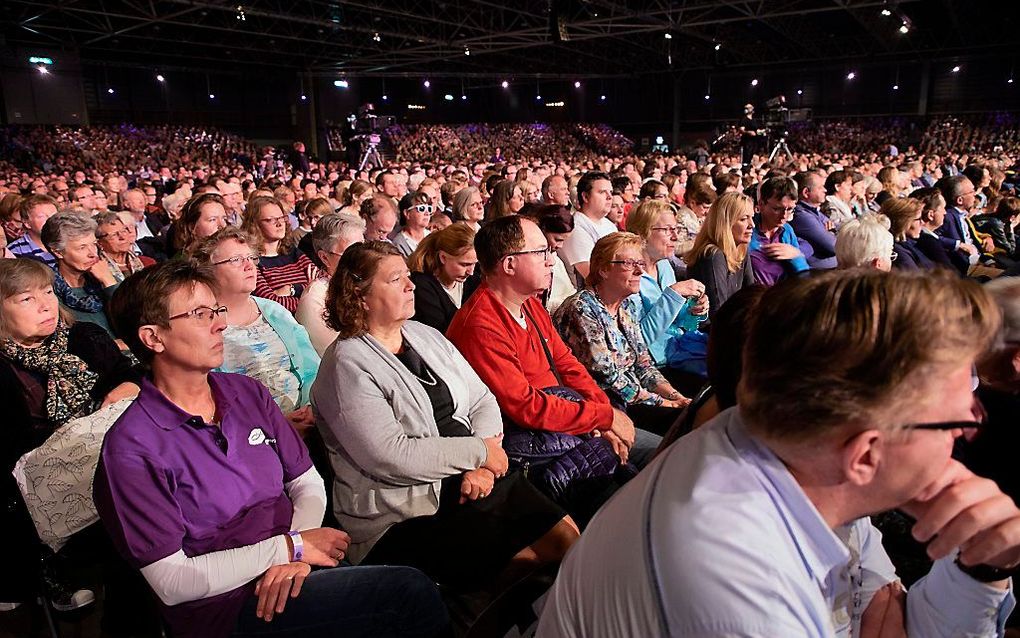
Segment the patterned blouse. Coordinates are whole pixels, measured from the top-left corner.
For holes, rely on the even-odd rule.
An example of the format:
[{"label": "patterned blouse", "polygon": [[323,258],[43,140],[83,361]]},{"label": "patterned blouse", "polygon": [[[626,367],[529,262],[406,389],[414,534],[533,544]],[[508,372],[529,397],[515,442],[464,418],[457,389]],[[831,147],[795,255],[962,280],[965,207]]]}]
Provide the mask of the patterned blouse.
[{"label": "patterned blouse", "polygon": [[286,414],[298,408],[301,392],[301,380],[293,370],[291,357],[284,342],[261,313],[254,322],[246,326],[228,326],[224,332],[224,360],[219,370],[223,372],[239,373],[257,380],[266,387],[281,410]]},{"label": "patterned blouse", "polygon": [[611,396],[615,395],[627,404],[640,403],[659,405],[664,400],[653,392],[654,387],[667,381],[656,368],[643,338],[637,318],[638,309],[633,297],[625,299],[621,304],[616,316],[612,316],[593,290],[585,289],[569,297],[562,303],[553,316],[554,325],[577,359],[585,366],[599,386]]}]

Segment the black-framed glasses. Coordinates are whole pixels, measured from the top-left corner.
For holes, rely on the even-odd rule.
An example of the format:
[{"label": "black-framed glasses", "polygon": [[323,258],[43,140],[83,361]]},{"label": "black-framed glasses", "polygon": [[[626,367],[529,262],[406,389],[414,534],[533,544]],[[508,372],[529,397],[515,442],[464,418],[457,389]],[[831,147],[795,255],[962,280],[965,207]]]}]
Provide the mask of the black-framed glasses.
[{"label": "black-framed glasses", "polygon": [[258,265],[261,256],[254,255],[239,255],[223,260],[212,262],[212,265],[216,265],[229,264],[233,266],[243,266],[246,261],[254,265]]},{"label": "black-framed glasses", "polygon": [[168,320],[172,320],[189,317],[195,317],[201,323],[211,324],[215,317],[220,316],[227,312],[227,306],[221,305],[214,308],[206,306],[199,306],[189,311],[168,317]]},{"label": "black-framed glasses", "polygon": [[663,231],[668,234],[677,234],[679,231],[679,226],[674,225],[670,226],[659,226],[651,227],[650,230],[655,231]]},{"label": "black-framed glasses", "polygon": [[528,255],[533,254],[542,254],[545,260],[547,260],[551,257],[554,252],[552,248],[546,247],[547,248],[524,251],[517,251],[509,253],[506,256]]},{"label": "black-framed glasses", "polygon": [[632,270],[636,268],[644,269],[646,265],[646,261],[642,260],[624,259],[622,260],[612,260],[608,263],[615,264],[621,264],[625,266],[628,270]]},{"label": "black-framed glasses", "polygon": [[981,429],[987,426],[987,413],[979,398],[975,395],[973,399],[972,414],[975,420],[969,421],[952,421],[928,423],[908,424],[900,427],[904,430],[925,430],[946,431],[958,429]]}]

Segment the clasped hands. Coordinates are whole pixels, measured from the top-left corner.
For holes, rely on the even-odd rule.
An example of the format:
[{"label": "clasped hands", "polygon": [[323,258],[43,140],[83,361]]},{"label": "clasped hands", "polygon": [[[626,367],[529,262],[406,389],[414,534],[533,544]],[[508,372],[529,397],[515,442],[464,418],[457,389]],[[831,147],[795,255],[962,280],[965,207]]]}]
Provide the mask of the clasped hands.
[{"label": "clasped hands", "polygon": [[[283,612],[288,598],[296,598],[299,594],[304,581],[311,571],[311,566],[336,567],[345,555],[350,543],[350,536],[343,531],[325,527],[301,531],[303,553],[300,561],[292,561],[271,567],[257,580],[255,594],[258,598],[256,616],[269,623],[275,615]],[[293,542],[287,535],[288,555],[293,558]]]}]

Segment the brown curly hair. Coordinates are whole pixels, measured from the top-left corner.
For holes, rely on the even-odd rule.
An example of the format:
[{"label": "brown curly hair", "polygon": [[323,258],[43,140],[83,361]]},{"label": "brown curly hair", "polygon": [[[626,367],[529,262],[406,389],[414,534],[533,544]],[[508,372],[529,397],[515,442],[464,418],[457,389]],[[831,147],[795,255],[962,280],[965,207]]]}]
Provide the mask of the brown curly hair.
[{"label": "brown curly hair", "polygon": [[327,326],[338,333],[338,339],[346,339],[366,334],[368,327],[367,314],[362,301],[371,287],[371,281],[378,270],[379,264],[385,257],[392,256],[403,257],[394,245],[384,241],[370,241],[353,244],[343,254],[329,283],[323,316]]},{"label": "brown curly hair", "polygon": [[[259,253],[262,254],[266,240],[259,226],[259,218],[262,208],[272,205],[278,207],[286,218],[286,213],[282,204],[277,198],[273,197],[258,196],[251,199],[245,211],[241,227],[246,232],[251,235],[258,247]],[[278,255],[287,255],[294,251],[297,246],[298,240],[289,223],[285,217],[286,233],[280,242],[277,251]]]}]

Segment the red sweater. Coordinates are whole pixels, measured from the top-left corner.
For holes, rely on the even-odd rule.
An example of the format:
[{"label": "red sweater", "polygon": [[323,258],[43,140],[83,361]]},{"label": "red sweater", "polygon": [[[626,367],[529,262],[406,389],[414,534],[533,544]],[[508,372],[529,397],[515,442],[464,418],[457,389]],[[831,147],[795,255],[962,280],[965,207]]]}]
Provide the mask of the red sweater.
[{"label": "red sweater", "polygon": [[[317,270],[311,260],[297,249],[293,249],[292,254],[273,257],[261,257],[257,272],[257,282],[253,295],[272,300],[282,305],[293,313],[297,308],[300,296],[314,277]],[[298,288],[296,296],[279,296],[274,293],[276,289],[288,285],[294,285]]]},{"label": "red sweater", "polygon": [[514,422],[524,427],[575,434],[589,433],[594,430],[609,430],[613,419],[613,412],[608,398],[574,356],[553,327],[550,317],[538,299],[532,297],[524,304],[545,337],[563,384],[578,392],[587,400],[577,403],[546,394],[540,389],[558,385],[533,324],[529,319],[527,331],[516,321],[484,282],[455,315],[447,331],[447,335],[494,394],[503,413]]}]

